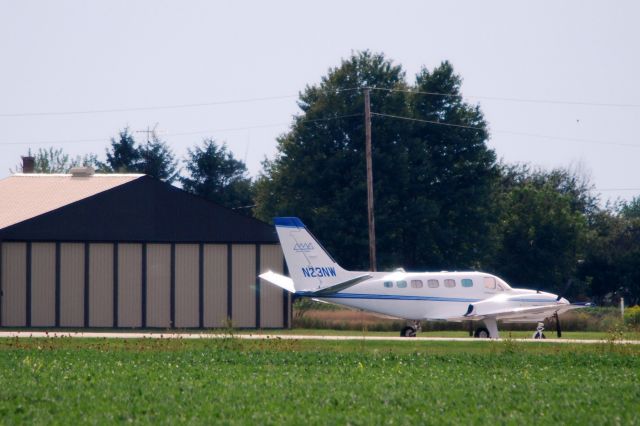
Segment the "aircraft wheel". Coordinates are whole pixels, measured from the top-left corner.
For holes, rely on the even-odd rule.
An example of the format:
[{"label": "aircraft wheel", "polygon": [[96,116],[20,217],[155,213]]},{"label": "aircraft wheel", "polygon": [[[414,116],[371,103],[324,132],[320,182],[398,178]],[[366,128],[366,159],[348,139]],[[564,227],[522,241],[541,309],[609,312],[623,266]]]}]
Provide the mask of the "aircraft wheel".
[{"label": "aircraft wheel", "polygon": [[401,330],[400,335],[402,337],[416,337],[416,329],[412,327],[408,326],[406,326]]},{"label": "aircraft wheel", "polygon": [[474,337],[477,338],[490,338],[490,334],[487,328],[482,327],[475,329]]},{"label": "aircraft wheel", "polygon": [[543,332],[536,332],[533,338],[536,339],[546,339],[546,337]]}]

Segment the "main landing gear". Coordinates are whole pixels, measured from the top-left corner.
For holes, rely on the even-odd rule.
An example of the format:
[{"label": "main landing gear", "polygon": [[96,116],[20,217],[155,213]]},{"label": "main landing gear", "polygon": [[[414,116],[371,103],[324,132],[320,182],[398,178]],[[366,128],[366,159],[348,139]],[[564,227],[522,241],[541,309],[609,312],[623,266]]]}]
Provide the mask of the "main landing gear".
[{"label": "main landing gear", "polygon": [[484,327],[480,327],[475,330],[474,335],[475,338],[491,338],[490,333],[488,329]]},{"label": "main landing gear", "polygon": [[416,337],[417,332],[421,330],[421,326],[419,321],[410,321],[407,326],[406,326],[401,330],[400,335],[402,337]]},{"label": "main landing gear", "polygon": [[493,318],[485,318],[483,321],[484,326],[481,326],[475,329],[473,336],[476,338],[488,338],[499,339],[499,333],[497,325],[497,321]]}]

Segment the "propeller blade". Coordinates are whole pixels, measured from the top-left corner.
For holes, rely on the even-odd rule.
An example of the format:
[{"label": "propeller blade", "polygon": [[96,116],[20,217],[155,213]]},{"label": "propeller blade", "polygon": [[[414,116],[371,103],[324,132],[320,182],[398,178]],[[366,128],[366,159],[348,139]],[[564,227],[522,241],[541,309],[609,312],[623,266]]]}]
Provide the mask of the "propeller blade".
[{"label": "propeller blade", "polygon": [[568,279],[567,284],[565,288],[562,292],[558,294],[556,301],[559,301],[563,296],[567,294],[572,285],[572,278]]}]

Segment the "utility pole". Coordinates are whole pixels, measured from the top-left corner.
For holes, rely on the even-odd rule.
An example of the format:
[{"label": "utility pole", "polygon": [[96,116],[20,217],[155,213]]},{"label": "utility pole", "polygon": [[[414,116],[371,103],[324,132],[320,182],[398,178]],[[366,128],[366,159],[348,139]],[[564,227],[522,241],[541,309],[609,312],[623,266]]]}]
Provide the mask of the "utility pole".
[{"label": "utility pole", "polygon": [[364,113],[365,119],[366,168],[367,176],[367,195],[368,217],[369,244],[370,266],[370,271],[377,271],[376,263],[376,250],[375,231],[374,208],[373,182],[372,165],[371,123],[370,98],[370,92],[369,88],[364,88],[364,105],[365,109]]}]

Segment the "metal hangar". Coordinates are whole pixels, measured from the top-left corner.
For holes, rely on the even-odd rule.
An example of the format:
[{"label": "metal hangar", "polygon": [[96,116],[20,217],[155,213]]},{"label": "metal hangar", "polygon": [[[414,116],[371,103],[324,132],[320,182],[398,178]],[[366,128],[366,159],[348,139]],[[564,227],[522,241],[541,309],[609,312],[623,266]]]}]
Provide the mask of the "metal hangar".
[{"label": "metal hangar", "polygon": [[94,174],[91,169],[79,168],[68,174],[15,174],[0,181],[0,327],[207,328],[232,326],[242,328],[285,328],[290,326],[291,300],[287,293],[260,280],[257,274],[268,269],[281,272],[285,269],[282,254],[273,226],[245,216],[148,176],[136,174]]}]

